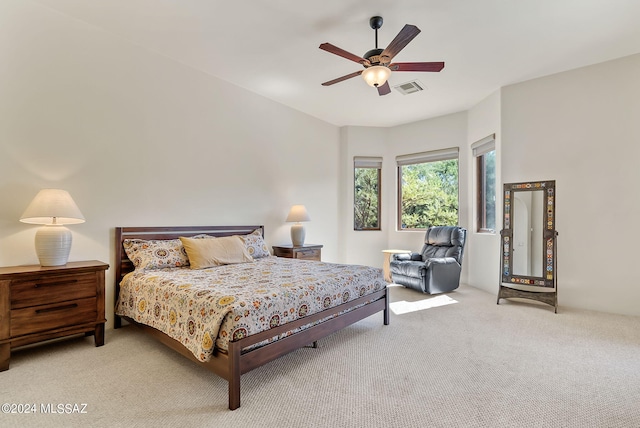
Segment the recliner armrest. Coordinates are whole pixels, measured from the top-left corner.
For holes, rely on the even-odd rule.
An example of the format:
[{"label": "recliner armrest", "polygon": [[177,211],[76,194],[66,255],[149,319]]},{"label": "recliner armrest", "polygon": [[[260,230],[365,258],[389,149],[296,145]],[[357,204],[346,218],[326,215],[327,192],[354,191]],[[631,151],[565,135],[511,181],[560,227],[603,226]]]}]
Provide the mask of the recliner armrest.
[{"label": "recliner armrest", "polygon": [[448,265],[454,264],[459,266],[459,264],[455,258],[451,257],[444,257],[442,258],[430,258],[425,261],[425,264],[427,268],[430,266],[435,264]]},{"label": "recliner armrest", "polygon": [[[410,253],[412,254],[406,253],[397,253],[392,255],[392,260],[405,261],[413,260],[412,256],[417,253]],[[420,256],[420,258],[417,260],[421,260],[421,257],[419,254],[417,255]]]}]

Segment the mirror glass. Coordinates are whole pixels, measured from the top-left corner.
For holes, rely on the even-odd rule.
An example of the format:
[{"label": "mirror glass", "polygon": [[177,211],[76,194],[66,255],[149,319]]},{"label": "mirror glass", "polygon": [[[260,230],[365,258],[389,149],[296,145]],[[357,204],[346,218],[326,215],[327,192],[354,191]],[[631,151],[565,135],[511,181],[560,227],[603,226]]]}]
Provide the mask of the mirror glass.
[{"label": "mirror glass", "polygon": [[502,283],[507,283],[550,287],[554,287],[555,263],[555,181],[544,181],[542,182],[512,183],[504,184],[504,212],[502,238],[503,249],[502,274]]},{"label": "mirror glass", "polygon": [[544,192],[541,190],[527,192],[519,191],[513,193],[513,275],[519,275],[541,277],[543,276],[542,264],[543,250],[542,245],[543,215],[544,209],[543,202]]}]

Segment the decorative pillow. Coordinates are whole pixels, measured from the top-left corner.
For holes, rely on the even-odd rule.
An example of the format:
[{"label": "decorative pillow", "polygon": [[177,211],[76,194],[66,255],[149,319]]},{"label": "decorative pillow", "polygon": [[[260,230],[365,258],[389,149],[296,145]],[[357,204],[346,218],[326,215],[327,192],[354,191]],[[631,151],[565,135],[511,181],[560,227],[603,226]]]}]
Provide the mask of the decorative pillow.
[{"label": "decorative pillow", "polygon": [[224,237],[207,239],[197,239],[181,237],[180,238],[188,256],[191,269],[200,269],[228,264],[235,264],[239,263],[252,262],[253,258],[248,252],[239,236],[228,236]]},{"label": "decorative pillow", "polygon": [[196,239],[213,238],[214,238],[213,236],[205,234],[200,234],[192,236],[189,238]]},{"label": "decorative pillow", "polygon": [[156,240],[124,239],[123,246],[128,257],[132,262],[136,270],[149,270],[166,268],[171,267],[180,267],[189,266],[189,260],[186,251],[179,239],[165,240]]},{"label": "decorative pillow", "polygon": [[260,230],[256,229],[255,231],[250,234],[242,236],[241,237],[249,254],[255,259],[270,256],[270,252],[269,251],[266,243],[263,238]]}]

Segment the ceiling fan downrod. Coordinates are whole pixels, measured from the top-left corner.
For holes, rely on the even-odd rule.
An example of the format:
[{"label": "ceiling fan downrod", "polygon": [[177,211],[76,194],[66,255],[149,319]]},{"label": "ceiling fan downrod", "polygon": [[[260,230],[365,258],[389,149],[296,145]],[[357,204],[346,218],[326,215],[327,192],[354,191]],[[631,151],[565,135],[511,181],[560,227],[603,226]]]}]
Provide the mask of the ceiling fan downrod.
[{"label": "ceiling fan downrod", "polygon": [[375,48],[370,50],[365,53],[363,57],[368,60],[369,60],[371,65],[380,65],[380,59],[379,55],[383,52],[383,49],[378,48],[378,29],[382,27],[383,22],[383,18],[379,16],[375,16],[370,18],[370,27],[375,30]]},{"label": "ceiling fan downrod", "polygon": [[379,16],[375,16],[370,18],[370,27],[375,30],[375,49],[378,49],[378,29],[382,27],[383,22],[383,18]]}]

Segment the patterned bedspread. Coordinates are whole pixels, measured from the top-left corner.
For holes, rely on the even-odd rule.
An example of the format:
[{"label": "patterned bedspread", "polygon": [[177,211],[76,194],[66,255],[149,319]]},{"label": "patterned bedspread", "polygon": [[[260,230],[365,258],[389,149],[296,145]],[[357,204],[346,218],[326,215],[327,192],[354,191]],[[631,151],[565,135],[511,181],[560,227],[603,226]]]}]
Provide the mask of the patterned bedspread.
[{"label": "patterned bedspread", "polygon": [[174,268],[145,271],[135,271],[123,277],[117,303],[116,313],[157,329],[182,343],[201,361],[208,361],[216,348],[226,350],[229,342],[336,306],[382,289],[387,285],[380,269],[365,266],[335,264],[274,257],[266,257],[253,262],[222,266],[200,270],[192,270],[188,268]]}]

